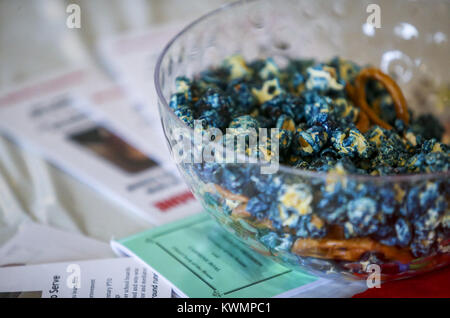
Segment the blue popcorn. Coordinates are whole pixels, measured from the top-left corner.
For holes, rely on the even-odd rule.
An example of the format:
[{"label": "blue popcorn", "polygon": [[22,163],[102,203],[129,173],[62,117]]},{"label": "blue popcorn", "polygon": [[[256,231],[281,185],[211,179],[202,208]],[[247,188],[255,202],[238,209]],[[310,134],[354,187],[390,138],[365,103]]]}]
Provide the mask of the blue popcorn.
[{"label": "blue popcorn", "polygon": [[441,195],[438,199],[434,200],[433,205],[428,209],[421,215],[414,218],[414,226],[417,231],[426,231],[435,230],[439,226],[441,222],[441,218],[445,212],[446,208],[446,201]]},{"label": "blue popcorn", "polygon": [[408,217],[412,217],[415,215],[419,215],[421,212],[419,201],[420,188],[418,187],[414,187],[409,190],[409,191],[406,197],[405,205],[404,208],[400,209],[400,212],[403,216]]},{"label": "blue popcorn", "polygon": [[313,196],[311,190],[309,186],[305,184],[300,183],[298,184],[290,185],[284,184],[281,188],[279,194],[279,213],[278,217],[281,222],[282,226],[294,227],[298,220],[301,215],[306,215],[312,213],[312,204]]},{"label": "blue popcorn", "polygon": [[286,70],[291,73],[296,72],[300,73],[304,76],[306,76],[307,69],[312,66],[316,63],[314,59],[290,59],[287,66]]},{"label": "blue popcorn", "polygon": [[289,87],[289,91],[295,94],[300,94],[304,91],[305,87],[306,78],[300,73],[298,72],[294,72],[296,73],[292,74],[292,78],[290,78],[290,82],[288,83]]},{"label": "blue popcorn", "polygon": [[226,169],[223,169],[222,176],[222,183],[226,189],[236,194],[242,194],[249,193],[253,194],[254,191],[250,183],[249,177],[244,169],[243,169],[238,166],[226,165]]},{"label": "blue popcorn", "polygon": [[425,155],[425,168],[424,168],[426,172],[432,172],[447,171],[449,170],[450,162],[450,158],[448,154],[445,154],[441,152],[432,152]]},{"label": "blue popcorn", "polygon": [[412,254],[416,257],[420,257],[425,255],[429,255],[431,251],[432,250],[436,240],[436,232],[434,231],[429,231],[415,230],[414,235],[414,237],[410,245],[410,247]]},{"label": "blue popcorn", "polygon": [[298,159],[293,165],[295,168],[302,169],[309,169],[310,165],[311,164],[307,161],[302,159]]},{"label": "blue popcorn", "polygon": [[395,224],[395,228],[397,237],[397,244],[403,247],[404,247],[408,246],[412,238],[411,228],[408,222],[403,218],[399,218]]},{"label": "blue popcorn", "polygon": [[300,216],[297,221],[297,223],[295,227],[296,231],[296,236],[300,238],[308,238],[310,235],[308,230],[309,216]]},{"label": "blue popcorn", "polygon": [[258,158],[257,140],[259,127],[259,123],[256,119],[249,115],[245,115],[234,118],[230,123],[229,126],[226,130],[227,138],[234,138],[235,148],[239,153],[245,154],[253,158]]},{"label": "blue popcorn", "polygon": [[277,208],[274,204],[274,201],[269,199],[267,196],[262,195],[258,195],[253,197],[248,201],[246,208],[246,210],[254,216],[259,219],[262,219],[270,215],[272,210]]},{"label": "blue popcorn", "polygon": [[235,54],[226,59],[225,59],[223,64],[225,69],[226,68],[229,72],[229,79],[234,80],[232,79],[244,78],[249,77],[251,74],[251,70],[247,65],[244,59],[241,55]]},{"label": "blue popcorn", "polygon": [[338,197],[336,201],[335,200],[331,200],[327,198],[323,198],[319,203],[318,208],[323,211],[320,216],[327,222],[331,224],[342,224],[346,221],[347,217],[346,212],[346,204],[348,199],[344,197]]},{"label": "blue popcorn", "polygon": [[272,128],[274,125],[274,120],[265,116],[259,115],[255,116],[252,116],[258,121],[260,128]]},{"label": "blue popcorn", "polygon": [[379,145],[375,150],[376,156],[372,161],[374,170],[380,166],[387,166],[392,168],[401,167],[407,167],[409,158],[410,158],[407,152],[406,147],[402,139],[401,140],[398,136],[386,131],[385,138],[382,138]]},{"label": "blue popcorn", "polygon": [[257,101],[253,94],[252,94],[250,86],[245,82],[241,80],[233,80],[229,85],[227,92],[230,94],[234,101],[235,106],[232,113],[233,116],[237,116],[244,115],[250,113],[254,109],[257,104]]},{"label": "blue popcorn", "polygon": [[347,125],[356,122],[358,118],[359,113],[359,109],[352,105],[347,99],[341,97],[333,100],[333,112],[335,115],[343,125]]},{"label": "blue popcorn", "polygon": [[335,70],[334,68],[320,65],[316,66],[307,68],[307,72],[306,89],[311,90],[316,90],[321,92],[325,92],[329,90],[340,91],[344,89],[344,85],[337,82],[336,78]]},{"label": "blue popcorn", "polygon": [[202,107],[208,109],[212,109],[224,113],[228,113],[228,111],[233,109],[233,102],[231,97],[226,95],[222,92],[216,89],[209,88],[205,93],[201,100],[202,102]]},{"label": "blue popcorn", "polygon": [[385,135],[387,134],[387,130],[383,128],[376,125],[374,125],[366,132],[365,136],[367,140],[373,144],[376,148],[380,147],[382,143],[386,142],[387,138],[389,138]]},{"label": "blue popcorn", "polygon": [[394,124],[394,126],[396,130],[398,133],[402,133],[406,131],[407,127],[406,123],[403,120],[399,119],[395,119]]},{"label": "blue popcorn", "polygon": [[395,190],[389,186],[384,186],[386,187],[381,188],[379,192],[379,196],[381,199],[381,211],[385,214],[389,215],[393,215],[397,207],[397,202],[395,198]]},{"label": "blue popcorn", "polygon": [[176,93],[172,95],[169,102],[169,107],[175,110],[181,107],[188,107],[188,102],[184,93]]},{"label": "blue popcorn", "polygon": [[229,208],[225,206],[225,203],[222,203],[222,198],[216,193],[209,192],[205,192],[203,196],[204,198],[205,204],[210,207],[222,206],[223,210],[226,211],[227,214],[231,214],[231,211],[229,211]]},{"label": "blue popcorn", "polygon": [[274,97],[279,96],[279,95],[284,93],[284,89],[282,88],[278,79],[277,78],[273,78],[264,82],[262,86],[259,88],[253,88],[252,91],[253,94],[256,98],[260,104],[262,104],[273,99]]},{"label": "blue popcorn", "polygon": [[277,128],[290,131],[293,132],[295,132],[296,128],[295,122],[294,122],[293,118],[287,115],[283,114],[279,116],[276,123],[276,128]]},{"label": "blue popcorn", "polygon": [[334,158],[338,158],[339,156],[337,152],[332,148],[324,148],[320,153],[320,157]]},{"label": "blue popcorn", "polygon": [[270,174],[266,175],[260,174],[262,175],[251,175],[250,178],[258,192],[262,193],[266,197],[272,200],[276,199],[279,191],[283,184],[282,179],[278,176]]},{"label": "blue popcorn", "polygon": [[[428,153],[432,152],[434,148],[437,143],[437,140],[435,139],[428,139],[430,140],[425,140],[422,145],[421,149],[422,153]],[[440,148],[439,144],[438,147]]]},{"label": "blue popcorn", "polygon": [[343,226],[344,228],[344,236],[347,240],[348,239],[360,236],[360,233],[356,227],[350,222],[345,222]]},{"label": "blue popcorn", "polygon": [[303,156],[312,156],[320,152],[322,148],[327,141],[328,135],[324,128],[320,126],[313,126],[305,131],[299,127],[296,132],[294,137],[295,139],[294,146],[295,144],[294,153]]},{"label": "blue popcorn", "polygon": [[424,170],[426,161],[426,155],[422,153],[419,153],[414,155],[409,158],[406,164],[406,168],[407,168],[409,172],[419,172]]},{"label": "blue popcorn", "polygon": [[306,122],[309,126],[326,123],[329,120],[331,108],[330,105],[332,102],[330,98],[311,95],[315,97],[310,101],[308,99],[310,95],[304,95],[305,100],[304,113],[305,118]]},{"label": "blue popcorn", "polygon": [[213,163],[196,163],[191,165],[197,176],[205,183],[217,183],[221,181],[221,178],[222,168],[219,164]]},{"label": "blue popcorn", "polygon": [[209,109],[211,110],[205,110],[197,119],[201,121],[202,122],[202,126],[205,130],[209,127],[214,127],[218,128],[223,129],[228,125],[228,121],[227,118],[220,114],[217,110],[213,109]]},{"label": "blue popcorn", "polygon": [[422,136],[421,135],[417,135],[410,129],[406,129],[406,130],[404,133],[405,142],[407,150],[410,152],[415,152],[418,145],[423,144],[424,141]]},{"label": "blue popcorn", "polygon": [[333,169],[337,161],[333,158],[324,156],[325,157],[316,158],[312,160],[310,164],[310,168],[314,170],[319,171],[327,172]]},{"label": "blue popcorn", "polygon": [[194,126],[194,114],[190,107],[184,105],[182,106],[178,106],[174,111],[175,115],[176,115],[184,122],[190,127],[193,128]]},{"label": "blue popcorn", "polygon": [[367,197],[364,197],[349,201],[347,208],[347,215],[350,222],[354,227],[354,231],[357,231],[357,233],[366,235],[374,233],[377,229],[372,225],[376,225],[377,221],[376,216],[378,212],[377,203],[372,199]]},{"label": "blue popcorn", "polygon": [[[393,222],[393,219],[391,220],[385,224],[380,225],[377,232],[373,234],[373,237],[379,239],[389,240],[391,243],[395,241],[396,242],[396,235],[395,228],[393,228],[391,222]],[[396,243],[393,244],[386,244],[389,245],[396,245]]]},{"label": "blue popcorn", "polygon": [[438,188],[438,184],[434,182],[427,182],[424,190],[421,191],[419,195],[419,201],[422,212],[430,208],[432,204],[434,204],[436,200],[439,195]]},{"label": "blue popcorn", "polygon": [[261,237],[260,240],[263,244],[271,250],[276,251],[289,251],[291,248],[293,243],[293,239],[291,235],[285,233],[281,234],[279,234],[275,232],[269,232],[269,233]]},{"label": "blue popcorn", "polygon": [[279,147],[280,151],[284,152],[288,151],[292,142],[293,137],[293,133],[291,131],[283,129],[281,129],[278,134],[277,137],[279,143]]},{"label": "blue popcorn", "polygon": [[390,236],[385,238],[379,239],[379,241],[380,243],[388,246],[392,246],[399,245],[398,241],[396,236]]},{"label": "blue popcorn", "polygon": [[319,217],[313,214],[311,215],[304,215],[299,217],[298,222],[295,228],[296,230],[296,236],[302,238],[312,238],[316,239],[325,237],[328,231],[327,230],[326,223]]},{"label": "blue popcorn", "polygon": [[335,68],[337,75],[338,81],[341,82],[349,82],[353,83],[353,81],[356,76],[360,71],[361,69],[359,66],[352,62],[338,57],[334,57],[328,64],[333,67]]},{"label": "blue popcorn", "polygon": [[349,181],[346,190],[349,196],[350,196],[354,198],[369,197],[376,197],[377,187],[377,186],[372,183],[366,182],[368,183],[358,183],[353,181]]},{"label": "blue popcorn", "polygon": [[426,139],[435,139],[440,141],[445,130],[444,128],[437,118],[430,114],[422,114],[416,118],[412,118],[410,126],[411,131],[415,134],[421,136]]},{"label": "blue popcorn", "polygon": [[193,90],[196,91],[198,96],[203,94],[209,89],[216,89],[225,90],[227,86],[227,79],[229,75],[228,70],[221,68],[217,69],[209,69],[205,71],[201,72],[198,78],[194,79],[192,86]]},{"label": "blue popcorn", "polygon": [[182,76],[178,77],[177,77],[175,81],[176,91],[177,94],[183,94],[185,98],[186,101],[191,101],[192,97],[191,89],[192,83],[192,81],[186,77]]},{"label": "blue popcorn", "polygon": [[294,111],[295,105],[292,101],[288,96],[283,94],[284,95],[279,95],[265,102],[261,106],[261,110],[267,117],[277,118],[283,114],[293,118],[295,117]]},{"label": "blue popcorn", "polygon": [[335,169],[329,170],[333,172],[337,168],[341,169],[347,173],[356,174],[367,174],[367,171],[363,169],[357,167],[353,161],[348,157],[343,157],[338,160],[336,164]]},{"label": "blue popcorn", "polygon": [[410,247],[414,255],[418,257],[429,254],[435,247],[436,237],[436,231],[442,223],[444,214],[446,210],[447,203],[443,197],[439,197],[435,202],[431,208],[430,208],[422,214],[415,217],[413,222],[414,232],[414,237]]},{"label": "blue popcorn", "polygon": [[[211,205],[214,209],[214,206],[221,206],[223,213],[224,213],[229,216],[231,216],[235,208],[239,206],[240,202],[238,201],[226,199],[224,199],[222,203],[210,204],[210,207]],[[217,197],[221,198],[220,195],[217,195]]]},{"label": "blue popcorn", "polygon": [[450,148],[445,144],[443,144],[439,142],[435,139],[430,139],[425,141],[422,145],[422,150],[421,148],[422,153],[426,154],[433,153],[438,153],[447,154],[450,152]]},{"label": "blue popcorn", "polygon": [[261,79],[265,80],[280,76],[279,75],[280,70],[279,68],[273,59],[274,58],[268,58],[263,62],[265,66],[262,66],[259,70],[258,74]]},{"label": "blue popcorn", "polygon": [[345,156],[353,157],[368,158],[372,152],[372,148],[363,135],[356,129],[353,128],[346,132],[336,129],[332,134],[331,141],[334,148],[340,155]]},{"label": "blue popcorn", "polygon": [[282,114],[277,120],[276,124],[276,128],[280,129],[279,130],[279,132],[278,136],[280,150],[284,151],[288,150],[291,144],[293,137],[296,128],[294,120],[289,116]]},{"label": "blue popcorn", "polygon": [[314,239],[322,238],[326,236],[328,231],[325,223],[321,218],[314,214],[306,216],[305,217],[309,219],[308,220],[307,225],[307,229],[310,237]]},{"label": "blue popcorn", "polygon": [[235,118],[230,122],[228,127],[232,129],[239,129],[244,130],[253,129],[257,131],[260,128],[258,120],[249,115],[244,115]]}]

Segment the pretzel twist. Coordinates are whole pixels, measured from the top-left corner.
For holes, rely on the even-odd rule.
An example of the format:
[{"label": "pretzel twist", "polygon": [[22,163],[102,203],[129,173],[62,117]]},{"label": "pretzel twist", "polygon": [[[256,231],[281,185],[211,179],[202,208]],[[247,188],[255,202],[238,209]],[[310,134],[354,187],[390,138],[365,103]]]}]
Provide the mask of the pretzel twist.
[{"label": "pretzel twist", "polygon": [[355,77],[355,87],[347,81],[346,88],[346,92],[355,105],[357,105],[360,109],[360,113],[358,121],[356,125],[359,130],[364,133],[369,129],[372,123],[389,130],[393,127],[383,120],[378,116],[377,112],[372,109],[367,102],[365,89],[366,87],[367,80],[374,79],[381,83],[391,96],[393,101],[397,118],[403,120],[405,124],[409,125],[409,114],[406,100],[400,88],[394,80],[389,76],[376,68],[365,68]]}]

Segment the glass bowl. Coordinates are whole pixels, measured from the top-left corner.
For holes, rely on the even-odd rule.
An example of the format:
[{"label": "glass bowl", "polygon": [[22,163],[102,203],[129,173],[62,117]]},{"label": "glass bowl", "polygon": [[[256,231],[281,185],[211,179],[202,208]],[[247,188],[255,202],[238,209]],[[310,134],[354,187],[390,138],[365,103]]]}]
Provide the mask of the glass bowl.
[{"label": "glass bowl", "polygon": [[[403,278],[445,266],[450,263],[449,172],[386,176],[355,175],[337,172],[333,173],[313,172],[281,165],[275,173],[263,173],[263,163],[221,163],[179,159],[180,145],[187,140],[198,150],[193,142],[195,132],[176,116],[169,106],[170,97],[175,91],[175,79],[179,76],[192,77],[209,67],[219,65],[225,58],[237,53],[248,59],[273,57],[281,66],[290,58],[313,58],[320,61],[339,56],[363,65],[370,64],[378,67],[395,78],[405,94],[410,108],[417,112],[432,112],[438,115],[448,129],[449,117],[449,21],[450,3],[445,1],[380,1],[375,9],[368,1],[353,0],[341,1],[242,1],[225,6],[202,17],[188,26],[170,41],[159,58],[155,73],[155,81],[162,124],[169,147],[182,175],[196,197],[207,211],[227,230],[253,249],[291,268],[305,270],[320,276],[366,279],[373,269],[372,263],[378,265],[382,280]],[[255,215],[246,211],[250,203],[261,211]],[[380,21],[371,15],[378,10]]]}]

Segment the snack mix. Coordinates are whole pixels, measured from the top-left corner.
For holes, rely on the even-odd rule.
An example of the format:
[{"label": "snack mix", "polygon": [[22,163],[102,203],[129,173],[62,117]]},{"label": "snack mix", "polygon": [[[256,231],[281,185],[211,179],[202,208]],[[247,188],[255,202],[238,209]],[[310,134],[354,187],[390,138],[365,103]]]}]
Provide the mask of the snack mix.
[{"label": "snack mix", "polygon": [[[442,141],[445,129],[433,115],[415,115],[408,108],[401,90],[393,79],[376,68],[359,66],[352,62],[337,57],[326,63],[318,63],[313,60],[291,59],[283,69],[271,58],[247,62],[241,55],[233,55],[225,60],[220,67],[207,69],[193,78],[181,77],[176,78],[176,92],[171,96],[170,105],[176,115],[187,125],[193,128],[196,119],[205,128],[213,127],[236,134],[246,134],[246,129],[279,128],[277,141],[266,137],[266,143],[251,153],[248,148],[236,151],[265,160],[277,154],[281,165],[300,169],[303,173],[291,174],[284,171],[273,174],[261,174],[257,164],[194,163],[183,165],[187,177],[200,186],[193,192],[201,197],[205,207],[223,223],[230,225],[241,238],[248,239],[253,247],[267,254],[280,257],[288,263],[312,267],[320,271],[339,272],[351,272],[355,275],[363,275],[364,264],[375,263],[382,265],[385,272],[400,274],[421,268],[426,269],[431,259],[440,264],[449,263],[450,215],[448,205],[450,190],[447,176],[450,160],[450,147]],[[434,178],[420,177],[413,182],[400,178],[407,174],[438,175]],[[310,177],[308,171],[321,172],[321,177]],[[275,141],[280,147],[272,147]],[[366,175],[362,181],[357,178]]]}]

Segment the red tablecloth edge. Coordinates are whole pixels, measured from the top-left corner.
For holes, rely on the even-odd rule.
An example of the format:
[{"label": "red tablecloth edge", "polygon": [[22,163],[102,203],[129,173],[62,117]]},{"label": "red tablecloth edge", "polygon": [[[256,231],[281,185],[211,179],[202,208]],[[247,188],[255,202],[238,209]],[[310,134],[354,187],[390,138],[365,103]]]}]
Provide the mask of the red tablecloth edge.
[{"label": "red tablecloth edge", "polygon": [[383,283],[380,288],[368,288],[365,292],[353,295],[353,298],[450,298],[450,266],[448,266],[439,270],[407,279]]}]

